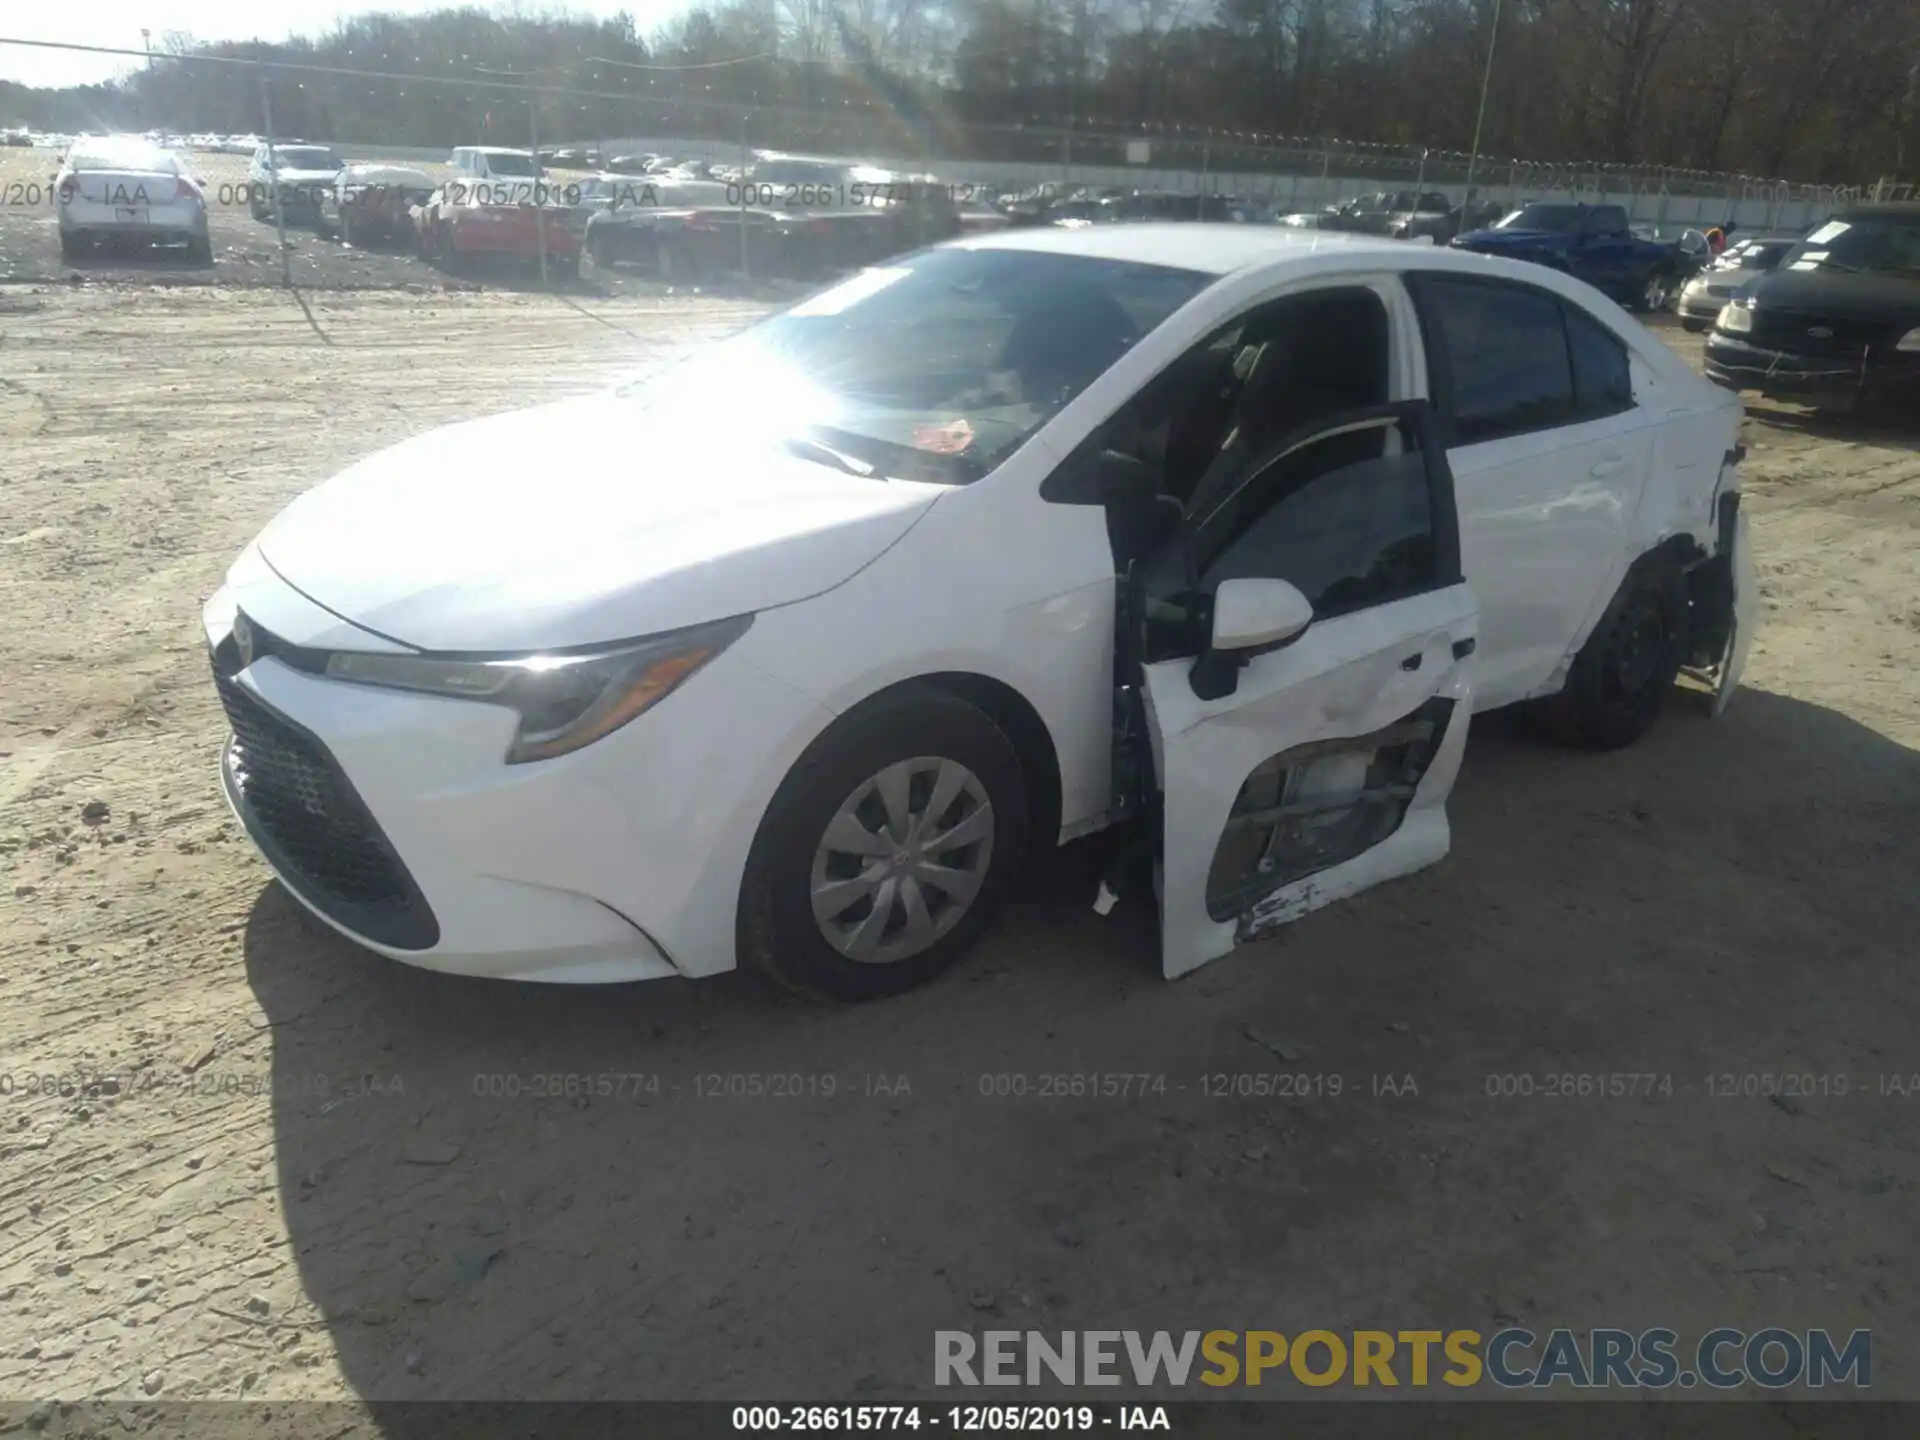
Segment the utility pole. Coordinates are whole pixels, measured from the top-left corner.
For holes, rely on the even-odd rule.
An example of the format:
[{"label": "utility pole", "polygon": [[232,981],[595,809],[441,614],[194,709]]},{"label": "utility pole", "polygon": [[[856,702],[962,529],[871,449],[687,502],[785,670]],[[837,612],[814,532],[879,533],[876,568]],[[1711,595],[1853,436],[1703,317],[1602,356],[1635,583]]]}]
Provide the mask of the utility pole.
[{"label": "utility pole", "polygon": [[143,48],[146,53],[146,83],[141,87],[142,99],[140,107],[140,118],[144,121],[150,115],[151,93],[152,56],[150,38],[150,30],[144,28],[140,31],[143,42]]},{"label": "utility pole", "polygon": [[545,242],[545,217],[543,201],[544,182],[538,142],[537,115],[538,94],[530,83],[535,73],[475,67],[478,74],[519,82],[528,93],[530,152],[532,156],[534,219],[540,279],[543,287],[548,284],[548,269]]},{"label": "utility pole", "polygon": [[258,72],[265,130],[264,139],[267,152],[267,182],[272,197],[275,223],[284,285],[291,290],[290,253],[286,237],[281,189],[278,179],[278,164],[274,141],[274,126],[271,107],[270,86],[266,72],[263,66]]},{"label": "utility pole", "polygon": [[1474,180],[1481,140],[1497,40],[1501,0],[1495,0],[1486,60],[1466,178],[1466,205],[1472,205],[1474,198]]}]

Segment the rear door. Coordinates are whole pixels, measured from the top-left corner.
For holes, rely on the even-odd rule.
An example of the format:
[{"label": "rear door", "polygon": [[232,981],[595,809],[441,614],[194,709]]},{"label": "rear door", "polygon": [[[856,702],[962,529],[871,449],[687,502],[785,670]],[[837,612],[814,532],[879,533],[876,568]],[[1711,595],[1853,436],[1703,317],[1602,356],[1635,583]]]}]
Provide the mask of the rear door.
[{"label": "rear door", "polygon": [[[1450,845],[1445,802],[1457,772],[1473,706],[1468,664],[1478,632],[1475,603],[1461,575],[1456,515],[1445,452],[1425,401],[1330,416],[1252,461],[1240,483],[1187,520],[1129,579],[1123,635],[1141,692],[1159,792],[1162,854],[1159,882],[1164,974],[1177,977],[1229,952],[1236,944],[1325,904],[1440,860]],[[1298,633],[1225,655],[1214,648],[1216,595],[1224,583],[1241,580],[1290,582],[1313,618]]]},{"label": "rear door", "polygon": [[1625,568],[1628,530],[1651,462],[1653,413],[1636,402],[1629,349],[1600,319],[1538,287],[1503,278],[1432,272],[1409,276],[1426,346],[1429,375],[1457,494],[1463,560],[1480,608],[1482,630],[1476,674],[1483,709],[1553,690],[1583,628],[1610,598]]}]

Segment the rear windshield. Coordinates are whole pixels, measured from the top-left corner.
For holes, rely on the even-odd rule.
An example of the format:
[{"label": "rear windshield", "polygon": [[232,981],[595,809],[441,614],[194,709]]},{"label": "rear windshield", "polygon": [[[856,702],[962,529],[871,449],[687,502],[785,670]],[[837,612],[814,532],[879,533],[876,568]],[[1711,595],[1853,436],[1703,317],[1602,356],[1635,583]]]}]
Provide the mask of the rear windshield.
[{"label": "rear windshield", "polygon": [[90,140],[74,147],[68,158],[69,165],[76,169],[113,169],[153,173],[178,174],[181,168],[178,159],[169,151],[145,141]]},{"label": "rear windshield", "polygon": [[497,176],[514,177],[532,177],[535,173],[533,158],[529,155],[509,153],[491,153],[480,156],[489,173]]},{"label": "rear windshield", "polygon": [[272,156],[278,165],[287,168],[307,170],[338,170],[342,162],[332,150],[323,147],[289,146],[283,147],[275,146]]}]

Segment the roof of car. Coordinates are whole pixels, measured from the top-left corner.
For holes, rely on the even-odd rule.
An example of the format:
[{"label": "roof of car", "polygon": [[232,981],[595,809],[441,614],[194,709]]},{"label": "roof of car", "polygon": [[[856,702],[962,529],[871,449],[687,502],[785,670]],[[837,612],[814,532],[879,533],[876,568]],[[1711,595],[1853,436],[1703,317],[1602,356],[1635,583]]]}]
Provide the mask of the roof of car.
[{"label": "roof of car", "polygon": [[1406,241],[1336,232],[1236,224],[1149,224],[1095,225],[1085,228],[1043,227],[992,232],[954,242],[963,246],[1068,254],[1173,267],[1222,276],[1250,266],[1337,249],[1342,254],[1365,252],[1387,259],[1432,258],[1437,252],[1433,246],[1410,247]]}]

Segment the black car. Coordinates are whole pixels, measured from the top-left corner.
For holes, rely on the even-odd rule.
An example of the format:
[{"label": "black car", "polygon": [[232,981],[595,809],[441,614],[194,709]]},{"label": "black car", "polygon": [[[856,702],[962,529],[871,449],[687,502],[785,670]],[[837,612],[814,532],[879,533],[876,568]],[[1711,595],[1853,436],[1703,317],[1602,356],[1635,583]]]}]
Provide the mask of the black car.
[{"label": "black car", "polygon": [[1719,315],[1704,351],[1707,377],[1725,386],[1842,410],[1868,403],[1920,405],[1920,205],[1859,206],[1837,212],[1791,250],[1773,273],[1754,279]]}]

